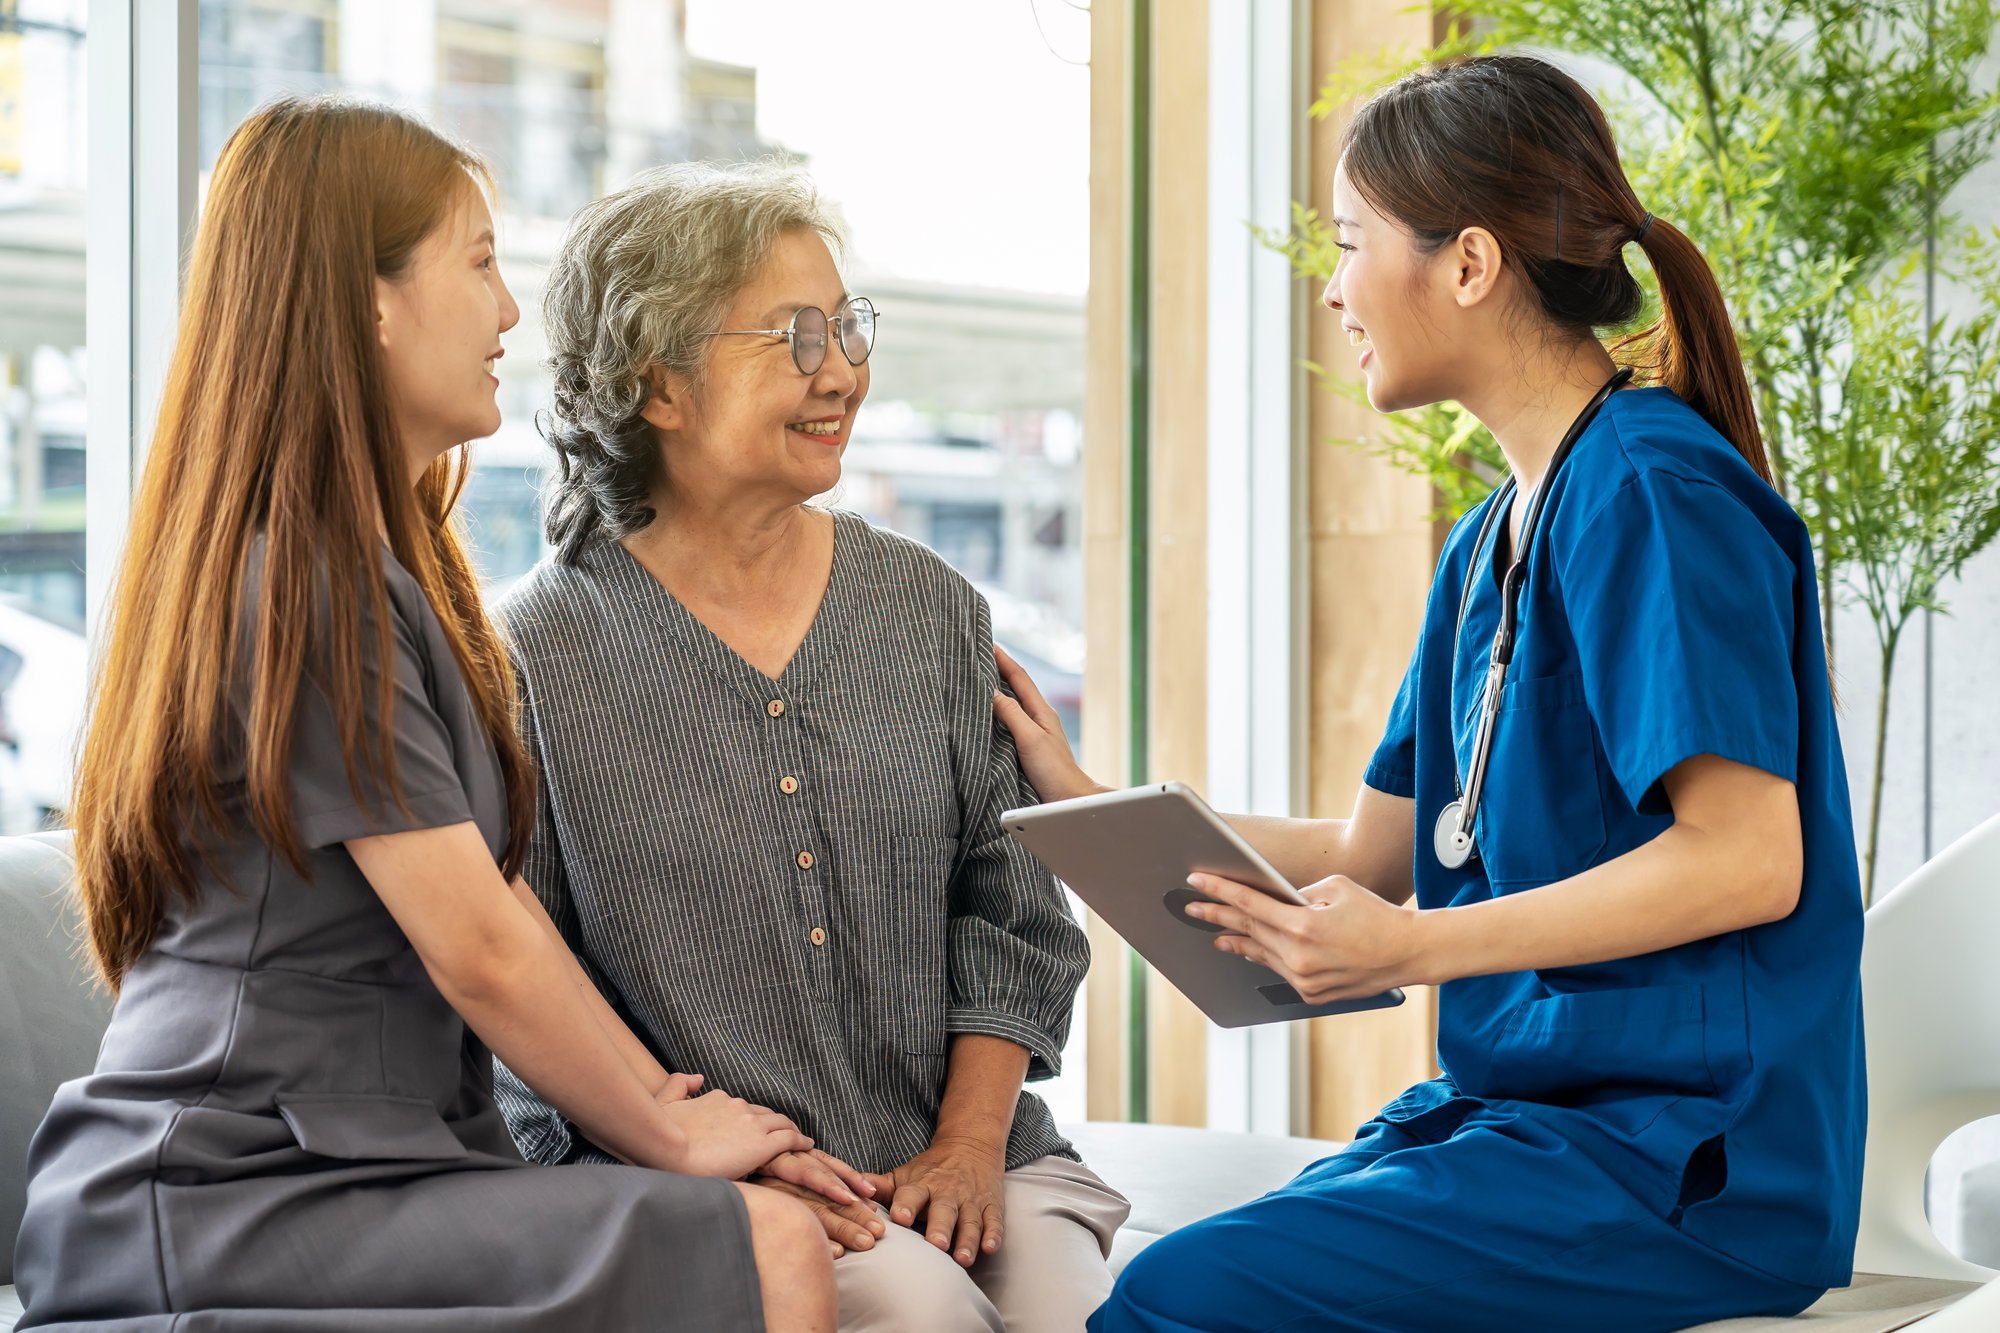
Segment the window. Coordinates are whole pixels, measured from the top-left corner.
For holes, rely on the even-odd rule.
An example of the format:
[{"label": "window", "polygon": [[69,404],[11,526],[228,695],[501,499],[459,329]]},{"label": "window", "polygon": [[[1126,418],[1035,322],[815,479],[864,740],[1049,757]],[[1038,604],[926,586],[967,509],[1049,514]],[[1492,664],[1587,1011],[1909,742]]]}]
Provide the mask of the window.
[{"label": "window", "polygon": [[689,56],[681,43],[673,0],[641,5],[579,0],[559,5],[470,3],[466,0],[200,0],[200,166],[207,174],[229,134],[253,108],[277,96],[343,91],[385,98],[418,112],[476,149],[492,166],[498,180],[502,265],[523,312],[501,374],[502,430],[474,447],[476,467],[461,507],[489,593],[499,593],[542,555],[537,494],[550,456],[532,421],[549,397],[549,383],[538,366],[540,290],[563,225],[573,212],[646,165],[698,156],[731,158],[758,154],[753,73]]},{"label": "window", "polygon": [[66,802],[71,747],[82,708],[85,670],[84,459],[86,365],[84,353],[85,0],[0,0],[0,835],[39,829]]}]

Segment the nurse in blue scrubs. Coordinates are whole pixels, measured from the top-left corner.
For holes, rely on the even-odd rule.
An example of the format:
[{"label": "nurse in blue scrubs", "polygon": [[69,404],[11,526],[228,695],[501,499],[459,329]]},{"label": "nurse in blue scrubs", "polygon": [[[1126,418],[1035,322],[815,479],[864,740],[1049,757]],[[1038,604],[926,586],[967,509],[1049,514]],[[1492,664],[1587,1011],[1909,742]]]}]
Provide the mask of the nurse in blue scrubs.
[{"label": "nurse in blue scrubs", "polygon": [[[1531,57],[1456,60],[1409,75],[1361,109],[1345,139],[1332,198],[1343,257],[1324,297],[1356,342],[1372,405],[1385,412],[1456,399],[1497,437],[1512,476],[1445,541],[1420,637],[1350,819],[1233,821],[1312,902],[1291,908],[1230,882],[1198,876],[1220,947],[1269,965],[1313,1002],[1416,983],[1439,986],[1438,1078],[1414,1086],[1360,1128],[1352,1145],[1266,1197],[1163,1238],[1135,1258],[1089,1326],[1096,1333],[1229,1333],[1240,1330],[1673,1330],[1721,1317],[1792,1314],[1850,1276],[1866,1114],[1858,970],[1863,925],[1849,810],[1806,528],[1775,490],[1723,299],[1697,247],[1633,195],[1600,108],[1568,76]],[[995,700],[1044,799],[1094,791],[1030,680],[1007,663],[1014,699]],[[1642,300],[1623,253],[1640,245],[1660,280],[1662,320],[1615,357],[1596,333],[1635,319]]]}]

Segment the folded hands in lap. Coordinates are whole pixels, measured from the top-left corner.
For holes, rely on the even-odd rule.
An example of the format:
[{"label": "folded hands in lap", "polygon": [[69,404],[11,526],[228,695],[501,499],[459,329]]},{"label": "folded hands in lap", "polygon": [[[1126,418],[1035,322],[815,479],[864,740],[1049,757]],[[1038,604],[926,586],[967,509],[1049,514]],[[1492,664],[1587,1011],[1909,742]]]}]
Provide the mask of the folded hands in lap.
[{"label": "folded hands in lap", "polygon": [[821,1219],[837,1257],[847,1248],[868,1248],[887,1228],[868,1202],[876,1187],[867,1174],[816,1148],[789,1117],[718,1090],[700,1094],[705,1078],[701,1074],[672,1073],[654,1098],[687,1135],[688,1161],[680,1168],[687,1173],[750,1180],[803,1201]]}]

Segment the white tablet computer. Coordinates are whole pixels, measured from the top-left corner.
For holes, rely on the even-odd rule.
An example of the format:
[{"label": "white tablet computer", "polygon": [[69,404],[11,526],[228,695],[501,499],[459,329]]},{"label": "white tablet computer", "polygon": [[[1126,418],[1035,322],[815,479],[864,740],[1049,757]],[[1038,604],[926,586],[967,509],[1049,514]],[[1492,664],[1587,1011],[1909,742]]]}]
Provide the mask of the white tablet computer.
[{"label": "white tablet computer", "polygon": [[1283,900],[1302,903],[1305,899],[1192,790],[1174,781],[1007,811],[1002,818],[1007,831],[1071,888],[1218,1026],[1228,1028],[1391,1007],[1404,1000],[1399,989],[1360,999],[1315,1005],[1306,1003],[1293,988],[1265,966],[1214,948],[1217,927],[1185,915],[1185,905],[1203,898],[1185,884],[1190,873],[1208,873],[1245,883]]}]

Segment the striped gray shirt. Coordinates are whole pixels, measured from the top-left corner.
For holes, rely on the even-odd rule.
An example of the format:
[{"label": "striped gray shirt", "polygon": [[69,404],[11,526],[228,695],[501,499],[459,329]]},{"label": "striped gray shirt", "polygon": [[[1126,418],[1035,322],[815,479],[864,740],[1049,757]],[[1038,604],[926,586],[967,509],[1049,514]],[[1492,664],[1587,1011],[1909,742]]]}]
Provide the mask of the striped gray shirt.
[{"label": "striped gray shirt", "polygon": [[[923,546],[837,513],[831,578],[815,621],[782,676],[774,682],[730,650],[613,540],[594,541],[572,566],[545,559],[500,604],[525,692],[525,727],[544,778],[526,878],[602,989],[669,1069],[702,1072],[712,1086],[788,1113],[822,1148],[866,1170],[890,1170],[928,1147],[942,1098],[950,1035],[977,1032],[1012,1040],[1031,1052],[1030,1080],[1055,1074],[1089,950],[1055,881],[1001,829],[1002,811],[1032,801],[1008,734],[991,713],[996,678],[988,607],[970,584]],[[607,1160],[504,1068],[497,1070],[500,1104],[526,1157],[538,1161]],[[1048,1154],[1074,1156],[1039,1097],[1022,1093],[1007,1149],[1008,1170]]]}]

